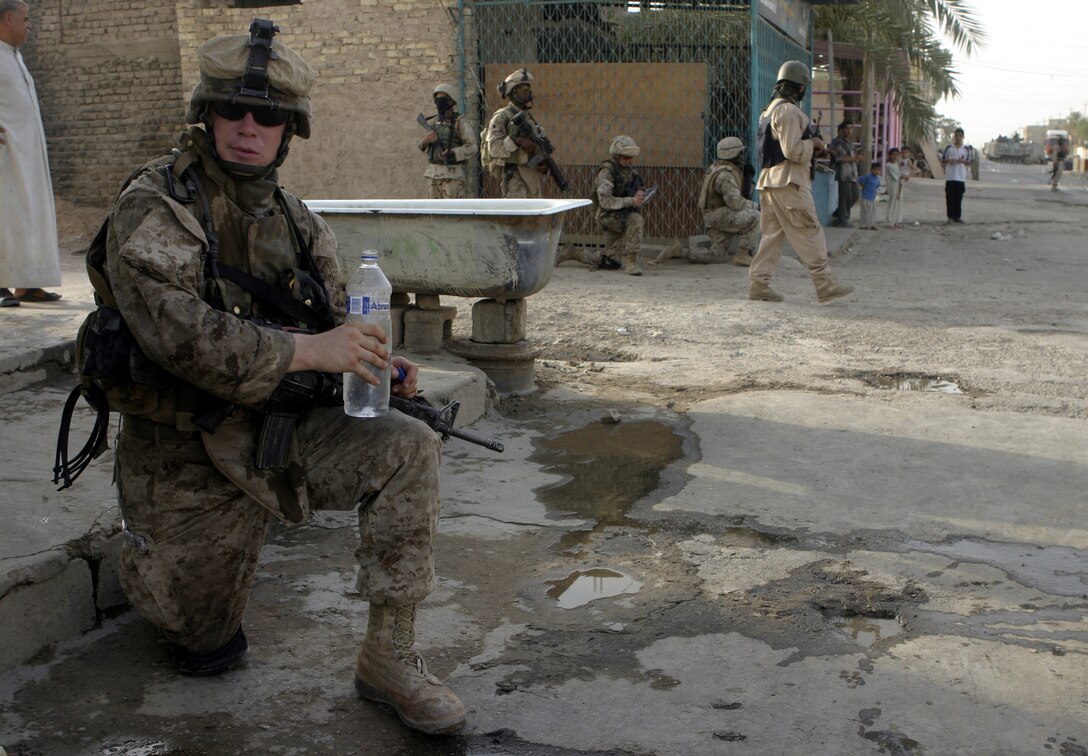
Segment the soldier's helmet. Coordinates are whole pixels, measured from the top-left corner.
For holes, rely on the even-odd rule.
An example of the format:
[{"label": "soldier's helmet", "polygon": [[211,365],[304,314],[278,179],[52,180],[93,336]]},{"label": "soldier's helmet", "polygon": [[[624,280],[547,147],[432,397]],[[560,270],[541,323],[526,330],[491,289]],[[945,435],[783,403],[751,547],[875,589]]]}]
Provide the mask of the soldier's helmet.
[{"label": "soldier's helmet", "polygon": [[809,67],[800,61],[787,61],[781,65],[777,75],[776,82],[787,81],[794,83],[804,88],[809,85],[811,78]]},{"label": "soldier's helmet", "polygon": [[456,104],[458,100],[458,94],[452,85],[443,83],[436,86],[432,93],[432,97],[436,97],[440,94],[444,94]]},{"label": "soldier's helmet", "polygon": [[304,139],[310,137],[312,112],[309,94],[315,79],[315,72],[302,57],[286,45],[273,39],[269,42],[271,52],[266,62],[251,57],[251,34],[219,36],[207,41],[198,50],[200,78],[191,95],[185,119],[185,123],[196,124],[203,120],[207,106],[212,103],[223,102],[252,107],[281,108],[293,114],[294,132]]},{"label": "soldier's helmet", "polygon": [[740,139],[731,135],[719,141],[716,148],[716,155],[719,160],[732,160],[742,153],[746,148],[744,142]]},{"label": "soldier's helmet", "polygon": [[640,149],[632,137],[625,135],[619,135],[612,142],[609,149],[610,155],[614,156],[637,157],[640,153]]},{"label": "soldier's helmet", "polygon": [[531,84],[533,77],[526,68],[521,68],[508,75],[498,86],[498,92],[502,98],[508,98],[515,88],[521,84]]}]

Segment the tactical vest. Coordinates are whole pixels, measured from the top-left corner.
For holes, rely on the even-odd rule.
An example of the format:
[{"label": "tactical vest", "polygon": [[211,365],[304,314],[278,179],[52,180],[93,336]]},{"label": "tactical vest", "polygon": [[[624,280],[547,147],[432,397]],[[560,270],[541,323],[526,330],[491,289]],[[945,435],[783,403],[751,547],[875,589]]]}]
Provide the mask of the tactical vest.
[{"label": "tactical vest", "polygon": [[[599,177],[601,172],[605,170],[610,170],[614,197],[633,197],[641,185],[641,180],[636,178],[637,174],[632,166],[621,166],[611,158],[601,163],[595,176]],[[620,213],[639,212],[639,208],[624,208],[616,210],[606,210],[601,207],[597,190],[597,181],[595,177],[593,191],[591,195],[591,200],[596,211],[601,215]]]},{"label": "tactical vest", "polygon": [[[331,324],[327,291],[309,251],[312,240],[308,223],[301,228],[296,219],[306,212],[300,201],[279,191],[274,180],[236,181],[222,171],[211,157],[206,133],[194,128],[182,138],[183,152],[147,163],[130,176],[121,192],[134,182],[154,182],[156,190],[187,207],[205,231],[205,287],[202,298],[212,306],[241,318],[262,318],[284,325],[311,327],[317,322]],[[133,415],[187,432],[203,426],[198,418],[208,413],[210,401],[224,404],[194,386],[176,378],[150,360],[140,349],[118,310],[106,270],[108,217],[87,250],[86,265],[98,308],[85,318],[76,338],[76,362],[81,382],[69,397],[64,410],[55,476],[63,473],[65,487],[107,447],[105,429],[110,411]],[[75,459],[67,460],[67,426],[76,402],[82,394],[99,414],[91,439]],[[285,309],[274,306],[281,298]],[[300,318],[295,322],[285,310]]]},{"label": "tactical vest", "polygon": [[428,158],[430,163],[439,165],[456,164],[463,164],[464,161],[445,160],[441,153],[446,150],[451,150],[464,144],[459,135],[457,127],[462,116],[456,113],[451,121],[441,121],[437,116],[427,120],[438,135],[438,139],[429,145]]},{"label": "tactical vest", "polygon": [[727,171],[731,173],[739,191],[743,184],[743,175],[741,169],[734,163],[730,161],[717,164],[711,167],[706,176],[700,194],[700,207],[704,210],[713,210],[725,206],[725,201],[721,194],[714,190],[714,184],[717,178],[722,172]]}]

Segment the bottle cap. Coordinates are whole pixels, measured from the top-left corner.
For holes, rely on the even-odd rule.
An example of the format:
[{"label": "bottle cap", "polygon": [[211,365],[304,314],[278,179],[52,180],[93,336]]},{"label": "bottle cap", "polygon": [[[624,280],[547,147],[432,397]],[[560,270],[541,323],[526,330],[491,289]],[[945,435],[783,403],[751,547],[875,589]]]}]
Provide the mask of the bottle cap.
[{"label": "bottle cap", "polygon": [[371,250],[363,250],[361,254],[361,259],[368,260],[377,260],[379,256],[377,251]]}]

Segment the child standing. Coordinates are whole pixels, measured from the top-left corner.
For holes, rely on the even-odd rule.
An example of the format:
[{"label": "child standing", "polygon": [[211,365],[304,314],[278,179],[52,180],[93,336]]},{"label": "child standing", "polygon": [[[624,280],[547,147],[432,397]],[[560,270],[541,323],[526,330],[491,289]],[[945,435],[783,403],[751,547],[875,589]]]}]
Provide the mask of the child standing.
[{"label": "child standing", "polygon": [[881,180],[882,169],[880,163],[873,162],[869,173],[859,178],[858,182],[861,186],[862,193],[861,206],[861,229],[876,230],[876,218],[875,203]]},{"label": "child standing", "polygon": [[900,160],[900,151],[893,147],[889,152],[887,158],[887,166],[886,183],[888,204],[886,214],[886,221],[895,229],[901,228],[903,211],[902,203],[903,185],[907,180],[902,171]]}]

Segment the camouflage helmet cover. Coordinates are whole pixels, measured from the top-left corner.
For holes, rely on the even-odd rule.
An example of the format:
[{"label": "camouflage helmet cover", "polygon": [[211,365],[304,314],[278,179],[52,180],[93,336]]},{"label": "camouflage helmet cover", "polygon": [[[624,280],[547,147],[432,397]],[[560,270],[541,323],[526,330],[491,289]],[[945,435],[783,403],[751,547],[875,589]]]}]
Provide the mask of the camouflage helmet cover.
[{"label": "camouflage helmet cover", "polygon": [[746,149],[744,142],[740,139],[734,136],[730,136],[719,141],[716,148],[716,153],[717,159],[724,160],[730,160],[735,158]]},{"label": "camouflage helmet cover", "polygon": [[520,68],[509,75],[499,84],[497,89],[501,98],[508,98],[513,90],[520,84],[531,84],[533,77],[526,68]]},{"label": "camouflage helmet cover", "polygon": [[625,135],[619,135],[612,142],[609,149],[610,154],[614,156],[635,157],[640,154],[640,149],[632,137]]},{"label": "camouflage helmet cover", "polygon": [[802,87],[807,87],[811,80],[809,67],[800,61],[793,60],[784,62],[781,66],[776,77],[776,82],[787,81],[794,83]]},{"label": "camouflage helmet cover", "polygon": [[442,83],[435,87],[432,93],[432,97],[436,96],[441,93],[446,95],[455,103],[457,103],[459,95],[458,94],[453,86],[445,83]]},{"label": "camouflage helmet cover", "polygon": [[[261,97],[241,94],[242,81],[246,73],[249,59],[249,35],[242,34],[215,37],[201,45],[198,52],[200,78],[192,93],[184,122],[191,124],[200,123],[207,103],[225,101],[243,105],[268,106],[270,101]],[[268,94],[274,105],[296,114],[296,133],[303,138],[309,138],[311,131],[311,105],[309,94],[316,76],[310,65],[298,54],[284,44],[273,39],[271,48],[273,56],[267,63]]]}]

